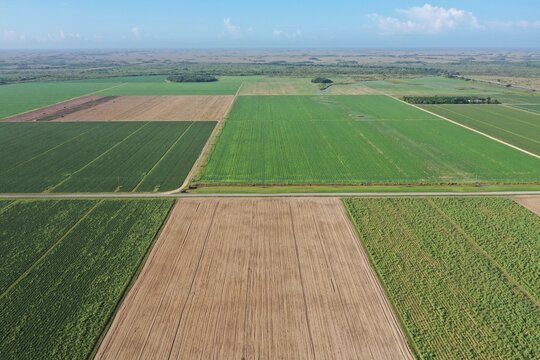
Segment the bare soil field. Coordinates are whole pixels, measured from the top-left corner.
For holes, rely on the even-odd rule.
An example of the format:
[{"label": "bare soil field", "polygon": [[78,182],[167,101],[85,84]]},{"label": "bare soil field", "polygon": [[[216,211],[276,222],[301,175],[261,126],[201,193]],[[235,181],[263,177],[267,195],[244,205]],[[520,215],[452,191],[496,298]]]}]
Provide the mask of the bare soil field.
[{"label": "bare soil field", "polygon": [[77,110],[86,105],[103,101],[107,98],[98,96],[84,96],[78,98],[62,102],[49,106],[3,119],[2,121],[11,122],[41,121],[45,121]]},{"label": "bare soil field", "polygon": [[74,113],[57,120],[62,121],[150,121],[154,120],[165,121],[188,121],[221,120],[226,113],[235,96],[209,96],[183,95],[181,96],[120,96],[109,102],[87,109]]},{"label": "bare soil field", "polygon": [[518,196],[513,199],[519,204],[540,216],[540,196]]},{"label": "bare soil field", "polygon": [[169,358],[207,359],[212,358],[235,359],[283,358],[306,359],[317,358],[332,359],[351,358],[374,359],[413,358],[399,325],[341,204],[339,199],[187,199],[178,202],[134,285],[130,290],[96,353],[96,359]]}]

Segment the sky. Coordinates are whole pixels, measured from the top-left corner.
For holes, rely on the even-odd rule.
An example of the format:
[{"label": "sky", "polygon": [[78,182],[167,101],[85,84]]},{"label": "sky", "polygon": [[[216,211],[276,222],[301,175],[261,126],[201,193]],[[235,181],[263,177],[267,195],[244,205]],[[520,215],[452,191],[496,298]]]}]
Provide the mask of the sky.
[{"label": "sky", "polygon": [[58,1],[52,0],[0,0],[0,49],[75,49],[238,48],[540,48],[540,0],[413,1],[405,0],[311,0],[307,1],[283,0],[263,1],[171,0],[85,0]]}]

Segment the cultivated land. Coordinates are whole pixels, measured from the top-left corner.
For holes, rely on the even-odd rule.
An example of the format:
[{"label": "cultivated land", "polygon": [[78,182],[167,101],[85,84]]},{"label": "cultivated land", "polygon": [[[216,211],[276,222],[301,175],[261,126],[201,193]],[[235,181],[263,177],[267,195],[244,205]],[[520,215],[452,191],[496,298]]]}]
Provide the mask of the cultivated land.
[{"label": "cultivated land", "polygon": [[535,114],[527,111],[517,110],[507,106],[501,105],[422,105],[422,107],[430,111],[458,122],[533,153],[540,155],[540,114]]},{"label": "cultivated land", "polygon": [[215,125],[215,122],[150,122],[102,123],[5,123],[0,134],[0,151],[3,155],[0,159],[0,193],[17,192],[111,192],[115,191],[128,192],[135,191],[144,192],[173,190],[181,185],[199,155]]},{"label": "cultivated land", "polygon": [[539,241],[540,217],[510,200],[502,198],[422,198],[416,199],[363,199],[345,200],[351,215],[357,225],[359,236],[368,254],[420,357],[427,358],[502,358],[506,359],[537,358],[540,354],[540,281],[540,245]]},{"label": "cultivated land", "polygon": [[423,77],[367,81],[362,82],[364,85],[382,93],[400,96],[403,95],[418,96],[449,95],[489,95],[503,93],[510,93],[513,91],[491,85],[478,82],[455,79],[438,76],[427,76]]},{"label": "cultivated land", "polygon": [[519,196],[514,198],[514,199],[517,203],[521,205],[540,216],[540,196]]},{"label": "cultivated land", "polygon": [[0,344],[2,359],[87,359],[90,354],[163,222],[171,206],[171,202],[166,200],[130,200],[126,201],[110,200],[63,200],[59,201],[20,201],[14,202],[0,201],[0,315]]},{"label": "cultivated land", "polygon": [[67,115],[56,120],[63,121],[94,121],[98,120],[113,121],[149,121],[153,120],[164,121],[190,121],[213,120],[218,121],[222,119],[232,103],[234,96],[187,96],[127,96],[117,97],[105,103]]},{"label": "cultivated land", "polygon": [[212,185],[239,184],[444,184],[487,182],[498,183],[537,183],[540,179],[540,161],[537,159],[386,96],[244,96],[238,97],[220,136],[199,179],[199,183]]},{"label": "cultivated land", "polygon": [[128,294],[96,354],[96,359],[169,358],[228,358],[240,359],[273,358],[347,358],[380,359],[412,358],[397,322],[350,224],[340,201],[336,199],[297,199],[285,200],[235,199],[223,200],[210,199],[206,200],[181,200],[174,209],[138,279]]}]

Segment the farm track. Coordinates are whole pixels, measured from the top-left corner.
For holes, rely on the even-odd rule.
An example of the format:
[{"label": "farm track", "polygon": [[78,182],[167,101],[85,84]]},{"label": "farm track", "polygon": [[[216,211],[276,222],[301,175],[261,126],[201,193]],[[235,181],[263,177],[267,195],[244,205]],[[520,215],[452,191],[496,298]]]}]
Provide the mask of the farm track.
[{"label": "farm track", "polygon": [[119,199],[140,198],[178,198],[182,199],[197,198],[308,198],[365,197],[380,197],[384,198],[397,197],[462,197],[501,196],[507,197],[522,196],[540,196],[540,191],[495,191],[493,192],[383,192],[361,193],[357,192],[293,193],[262,194],[242,193],[223,193],[209,194],[171,193],[90,193],[0,193],[0,199],[73,199],[94,198],[98,199],[103,198]]},{"label": "farm track", "polygon": [[339,199],[217,199],[183,200],[176,205],[136,282],[126,297],[96,354],[96,359],[121,358],[349,358],[393,359],[413,357],[400,328]]}]

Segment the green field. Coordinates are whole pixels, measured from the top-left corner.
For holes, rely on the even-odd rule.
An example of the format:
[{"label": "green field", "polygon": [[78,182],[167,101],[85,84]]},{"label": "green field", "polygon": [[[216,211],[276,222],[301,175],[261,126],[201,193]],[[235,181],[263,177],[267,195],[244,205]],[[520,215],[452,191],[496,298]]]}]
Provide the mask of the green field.
[{"label": "green field", "polygon": [[103,90],[116,85],[111,79],[109,82],[76,82],[24,83],[0,86],[0,119],[46,106],[76,97],[93,93],[97,95],[101,95]]},{"label": "green field", "polygon": [[49,201],[0,201],[0,326],[1,359],[86,359],[90,354],[163,222],[171,206],[171,200],[131,200],[125,201],[69,200]]},{"label": "green field", "polygon": [[202,184],[361,184],[365,183],[406,184],[448,184],[470,182],[538,182],[540,178],[540,161],[536,159],[386,96],[239,96],[199,180]]},{"label": "green field", "polygon": [[139,77],[122,77],[74,81],[23,83],[0,86],[0,119],[50,105],[56,103],[85,95],[111,96],[130,95],[234,95],[240,86],[243,78],[239,77],[222,77],[218,82],[204,83],[171,83],[166,81],[166,76],[141,76]]},{"label": "green field", "polygon": [[540,155],[540,113],[537,115],[527,111],[517,110],[507,106],[495,105],[422,105],[423,108],[475,129],[529,151]]},{"label": "green field", "polygon": [[180,186],[196,160],[214,127],[216,122],[156,122],[108,123],[15,123],[5,124],[0,133],[0,151],[3,155],[0,159],[0,193],[19,192],[108,192],[119,191],[124,192],[139,191],[146,192],[171,190]]},{"label": "green field", "polygon": [[539,357],[540,331],[540,250],[540,217],[507,199],[499,198],[434,198],[418,199],[352,199],[344,201],[357,227],[359,236],[416,351],[420,358],[481,358],[530,359]]},{"label": "green field", "polygon": [[427,96],[440,95],[488,95],[502,93],[510,93],[511,91],[503,88],[477,82],[448,78],[440,76],[428,76],[424,77],[408,78],[370,81],[364,81],[363,84],[372,89],[385,93],[395,95]]},{"label": "green field", "polygon": [[540,104],[524,104],[520,105],[515,105],[513,106],[519,109],[525,110],[536,113],[540,114]]}]

